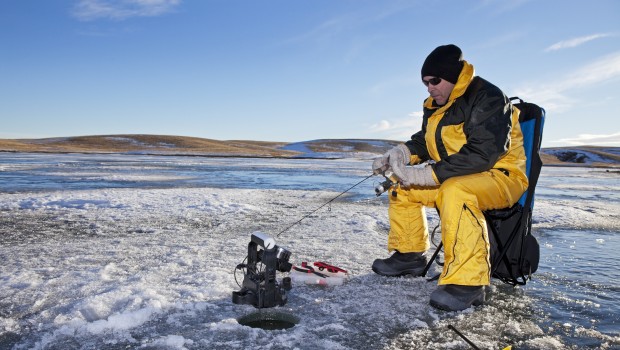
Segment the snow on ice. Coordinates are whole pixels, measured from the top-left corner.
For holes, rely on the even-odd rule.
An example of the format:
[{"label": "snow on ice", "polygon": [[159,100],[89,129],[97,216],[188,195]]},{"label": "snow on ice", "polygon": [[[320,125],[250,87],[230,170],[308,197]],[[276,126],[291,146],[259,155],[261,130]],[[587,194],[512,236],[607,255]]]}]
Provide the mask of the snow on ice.
[{"label": "snow on ice", "polygon": [[[2,222],[0,257],[4,262],[0,279],[0,344],[10,344],[16,349],[112,349],[131,348],[154,349],[405,349],[467,349],[468,345],[446,327],[450,324],[463,331],[481,348],[500,348],[517,343],[526,348],[555,349],[565,346],[562,339],[541,328],[532,318],[531,296],[523,289],[493,283],[493,298],[486,306],[457,313],[439,312],[428,305],[428,297],[436,285],[423,278],[383,278],[372,273],[369,266],[374,258],[387,256],[385,245],[389,226],[385,198],[335,202],[331,206],[312,215],[276,238],[277,243],[292,252],[291,262],[323,260],[349,270],[351,277],[344,285],[327,288],[295,284],[283,309],[301,318],[300,324],[288,330],[267,331],[240,325],[236,319],[255,310],[252,306],[231,304],[231,294],[243,277],[234,273],[234,267],[244,259],[251,232],[261,231],[274,235],[335,196],[337,192],[323,191],[252,189],[173,188],[168,189],[110,189],[31,193],[0,194],[0,218]],[[537,200],[534,222],[537,228],[576,228],[619,229],[619,203],[586,199],[576,204],[571,197]],[[620,337],[582,328],[578,332],[611,344],[620,344]],[[437,217],[429,210],[430,227],[437,225]]]}]

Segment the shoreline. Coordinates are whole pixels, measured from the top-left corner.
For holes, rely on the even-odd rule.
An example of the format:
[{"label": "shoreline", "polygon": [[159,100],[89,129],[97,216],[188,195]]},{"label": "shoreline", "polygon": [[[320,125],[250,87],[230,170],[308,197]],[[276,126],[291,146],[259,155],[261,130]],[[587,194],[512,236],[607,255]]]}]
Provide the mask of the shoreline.
[{"label": "shoreline", "polygon": [[[155,156],[178,157],[191,157],[214,158],[245,158],[249,159],[253,158],[260,159],[288,159],[293,160],[300,159],[334,160],[353,159],[366,160],[363,158],[341,156],[343,157],[315,157],[309,156],[259,155],[225,154],[199,154],[177,153],[164,153],[120,152],[107,152],[101,151],[97,152],[75,151],[24,151],[4,150],[0,150],[0,154],[6,153],[19,154],[69,154],[92,155],[112,155],[135,156]],[[370,157],[368,160],[372,160]]]},{"label": "shoreline", "polygon": [[[132,156],[154,156],[177,157],[224,158],[261,159],[275,159],[298,160],[341,160],[343,159],[372,160],[372,158],[361,158],[353,156],[339,156],[341,157],[329,156],[321,157],[298,155],[300,156],[269,155],[227,154],[171,153],[135,152],[116,152],[94,151],[48,151],[42,150],[36,151],[0,150],[0,154],[41,154],[46,155],[61,154],[65,155],[69,154],[90,155],[109,155]],[[599,169],[615,169],[614,173],[620,173],[620,164],[595,162],[590,164],[565,162],[549,163],[545,164],[543,160],[543,166],[548,167],[566,167],[573,168],[577,167]]]}]

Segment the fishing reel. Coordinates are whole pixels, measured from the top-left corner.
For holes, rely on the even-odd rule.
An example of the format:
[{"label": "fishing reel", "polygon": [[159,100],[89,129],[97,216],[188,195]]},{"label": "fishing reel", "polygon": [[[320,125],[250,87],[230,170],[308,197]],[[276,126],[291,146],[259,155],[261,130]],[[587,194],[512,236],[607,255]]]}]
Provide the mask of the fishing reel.
[{"label": "fishing reel", "polygon": [[247,263],[237,265],[235,269],[245,270],[242,284],[240,285],[241,289],[232,293],[232,300],[234,304],[247,304],[252,305],[257,308],[268,308],[276,306],[282,306],[286,304],[288,297],[287,293],[292,287],[290,276],[283,278],[280,284],[276,278],[276,272],[289,272],[293,265],[288,261],[291,255],[290,251],[276,245],[275,240],[267,234],[260,232],[256,232],[251,235],[251,240],[248,247]]},{"label": "fishing reel", "polygon": [[385,178],[385,180],[375,187],[375,193],[377,197],[387,191],[398,183],[392,171],[391,170],[387,170],[383,175]]}]

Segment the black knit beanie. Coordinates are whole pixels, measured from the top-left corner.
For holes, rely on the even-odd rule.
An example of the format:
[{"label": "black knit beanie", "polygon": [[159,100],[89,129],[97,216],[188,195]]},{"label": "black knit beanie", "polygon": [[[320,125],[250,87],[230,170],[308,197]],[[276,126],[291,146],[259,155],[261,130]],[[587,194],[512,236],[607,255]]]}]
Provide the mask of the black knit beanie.
[{"label": "black knit beanie", "polygon": [[460,48],[452,44],[437,47],[431,52],[425,60],[421,70],[421,76],[432,76],[441,78],[450,82],[455,85],[463,67],[463,63],[462,52]]}]

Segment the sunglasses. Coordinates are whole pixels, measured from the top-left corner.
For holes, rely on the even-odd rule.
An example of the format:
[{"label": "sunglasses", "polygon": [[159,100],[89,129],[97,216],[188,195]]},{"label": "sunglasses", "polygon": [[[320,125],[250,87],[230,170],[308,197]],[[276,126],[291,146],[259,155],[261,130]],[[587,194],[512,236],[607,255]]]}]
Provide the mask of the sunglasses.
[{"label": "sunglasses", "polygon": [[435,77],[428,80],[422,80],[425,86],[429,86],[429,84],[433,86],[435,86],[439,84],[442,80],[442,79],[438,77]]}]

